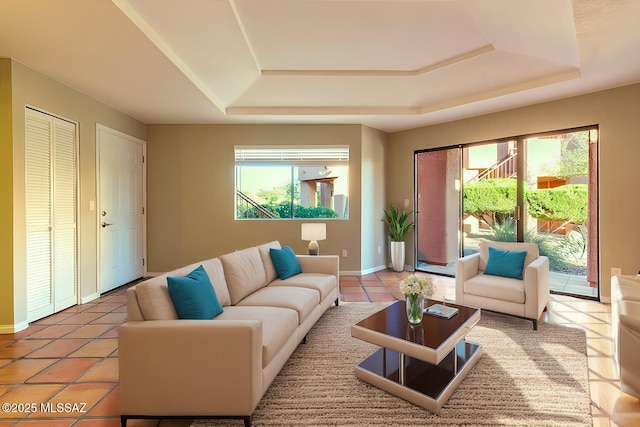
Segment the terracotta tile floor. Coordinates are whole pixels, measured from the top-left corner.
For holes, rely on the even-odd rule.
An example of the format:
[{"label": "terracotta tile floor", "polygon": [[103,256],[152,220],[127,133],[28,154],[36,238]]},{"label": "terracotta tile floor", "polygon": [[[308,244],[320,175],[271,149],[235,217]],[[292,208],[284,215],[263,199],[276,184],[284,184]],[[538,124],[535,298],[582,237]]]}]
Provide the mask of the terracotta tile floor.
[{"label": "terracotta tile floor", "polygon": [[[35,412],[0,412],[0,427],[16,426],[79,427],[107,427],[120,425],[118,403],[117,328],[124,320],[126,315],[126,286],[105,295],[90,303],[73,307],[34,323],[27,329],[16,334],[0,335],[0,403],[35,404]],[[549,309],[545,316],[544,321],[585,329],[587,334],[589,372],[594,426],[640,426],[640,402],[620,391],[615,367],[610,327],[610,305],[563,296],[552,295]],[[342,277],[340,281],[340,299],[347,302],[391,301],[404,298],[398,287],[401,279],[410,273],[385,270],[371,275]],[[436,282],[436,298],[454,299],[453,279],[433,275]],[[187,426],[191,421],[130,420],[127,426]],[[70,412],[50,410],[64,403],[71,404]]]}]

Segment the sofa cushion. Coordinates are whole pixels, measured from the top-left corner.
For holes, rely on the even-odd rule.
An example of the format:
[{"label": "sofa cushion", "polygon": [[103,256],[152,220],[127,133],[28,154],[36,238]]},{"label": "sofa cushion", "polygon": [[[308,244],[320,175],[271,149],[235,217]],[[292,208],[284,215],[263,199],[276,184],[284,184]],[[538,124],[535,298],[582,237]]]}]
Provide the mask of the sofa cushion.
[{"label": "sofa cushion", "polygon": [[306,318],[320,303],[320,292],[310,289],[294,287],[274,286],[270,286],[261,289],[248,296],[238,303],[239,306],[262,306],[288,308],[296,311],[298,315],[298,324],[301,324]]},{"label": "sofa cushion", "polygon": [[270,251],[271,248],[280,249],[281,246],[278,240],[274,241],[257,246],[261,258],[264,266],[267,284],[278,278],[275,267],[271,258]]},{"label": "sofa cushion", "polygon": [[258,249],[254,247],[249,248],[226,254],[220,257],[224,270],[232,305],[234,305],[247,296],[266,285],[266,273]]},{"label": "sofa cushion", "polygon": [[317,290],[320,294],[320,299],[323,300],[333,291],[337,289],[336,284],[336,276],[322,273],[301,273],[284,280],[276,279],[267,286],[289,286],[305,288]]},{"label": "sofa cushion", "polygon": [[207,274],[202,265],[185,276],[168,276],[167,280],[169,293],[180,319],[193,319],[208,320],[217,316],[224,311],[216,295],[212,284]]},{"label": "sofa cushion", "polygon": [[479,251],[480,255],[479,264],[479,269],[483,271],[485,270],[489,255],[488,248],[491,247],[505,251],[527,251],[524,264],[525,268],[532,262],[539,258],[539,249],[537,243],[525,242],[511,242],[489,241],[481,241],[479,244]]},{"label": "sofa cushion", "polygon": [[[214,321],[223,320],[258,320],[262,322],[262,367],[266,366],[280,350],[286,342],[293,334],[298,325],[297,320],[297,313],[293,310],[278,307],[232,306],[225,309],[223,313],[217,317]],[[219,344],[224,347],[224,342]]]},{"label": "sofa cushion", "polygon": [[231,304],[231,302],[224,271],[222,264],[219,258],[214,258],[203,261],[200,263],[203,267],[212,283],[217,297],[220,303],[223,307]]},{"label": "sofa cushion", "polygon": [[522,304],[525,303],[525,298],[524,281],[492,275],[480,274],[464,282],[464,290],[465,294],[470,294],[498,300]]},{"label": "sofa cushion", "polygon": [[140,310],[145,320],[174,320],[179,318],[174,305],[169,294],[166,278],[158,276],[136,285],[135,290]]},{"label": "sofa cushion", "polygon": [[279,278],[283,280],[301,273],[301,267],[295,254],[289,245],[281,249],[271,248],[270,255],[276,270]]},{"label": "sofa cushion", "polygon": [[512,278],[522,280],[524,263],[527,251],[505,251],[490,247],[488,249],[488,261],[484,273],[490,275]]}]

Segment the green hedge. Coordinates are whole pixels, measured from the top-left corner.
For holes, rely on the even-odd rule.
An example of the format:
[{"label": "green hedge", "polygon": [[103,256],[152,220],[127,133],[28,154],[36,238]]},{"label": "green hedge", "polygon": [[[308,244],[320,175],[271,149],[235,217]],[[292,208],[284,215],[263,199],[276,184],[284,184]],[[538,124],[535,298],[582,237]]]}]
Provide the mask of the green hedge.
[{"label": "green hedge", "polygon": [[[298,204],[294,205],[294,214],[293,218],[337,218],[338,214],[332,209],[324,206],[312,207],[304,207]],[[291,204],[288,202],[282,202],[278,204],[261,204],[262,207],[274,214],[275,218],[292,218],[291,213]],[[238,211],[238,218],[258,218],[259,216],[257,209],[250,207],[243,211]]]},{"label": "green hedge", "polygon": [[463,203],[465,213],[476,215],[481,215],[487,212],[496,212],[504,214],[512,213],[516,202],[516,179],[485,179],[478,182],[465,184],[464,188]]},{"label": "green hedge", "polygon": [[[567,185],[551,189],[525,190],[525,198],[529,205],[529,214],[534,218],[546,220],[569,221],[576,224],[584,224],[587,219],[587,211],[588,193],[586,184],[578,184],[574,185]],[[516,179],[486,179],[475,183],[469,183],[465,185],[463,195],[464,213],[469,214],[481,219],[493,218],[494,222],[502,223],[506,217],[511,217],[516,201]]]},{"label": "green hedge", "polygon": [[531,190],[526,192],[525,196],[529,204],[529,212],[531,216],[538,219],[556,221],[569,221],[575,224],[584,224],[587,220],[588,192],[586,184],[577,184],[575,185],[567,185],[550,189]]}]

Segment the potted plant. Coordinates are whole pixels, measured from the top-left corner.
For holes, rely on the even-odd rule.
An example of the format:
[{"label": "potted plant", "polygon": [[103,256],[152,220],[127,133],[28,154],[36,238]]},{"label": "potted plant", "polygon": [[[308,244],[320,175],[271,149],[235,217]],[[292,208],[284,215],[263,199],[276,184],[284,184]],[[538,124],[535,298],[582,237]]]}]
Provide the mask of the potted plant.
[{"label": "potted plant", "polygon": [[389,237],[391,241],[391,245],[390,247],[392,267],[395,272],[403,271],[405,258],[405,244],[404,240],[407,234],[415,224],[409,221],[409,215],[414,211],[399,213],[397,209],[392,205],[390,205],[390,209],[384,211],[386,221],[389,227]]}]

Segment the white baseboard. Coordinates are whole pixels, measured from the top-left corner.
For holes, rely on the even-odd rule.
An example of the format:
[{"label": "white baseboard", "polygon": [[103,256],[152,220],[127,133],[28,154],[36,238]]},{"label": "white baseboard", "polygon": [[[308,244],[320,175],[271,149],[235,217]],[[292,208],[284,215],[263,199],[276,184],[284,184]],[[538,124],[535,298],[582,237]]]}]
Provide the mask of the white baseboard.
[{"label": "white baseboard", "polygon": [[13,325],[0,325],[0,334],[10,334],[15,333],[21,331],[25,329],[29,326],[29,322],[24,321]]},{"label": "white baseboard", "polygon": [[339,272],[340,276],[358,276],[362,275],[361,272],[362,271],[341,271]]},{"label": "white baseboard", "polygon": [[98,293],[94,293],[90,295],[85,297],[82,297],[80,301],[80,304],[84,304],[99,298],[99,294]]}]

